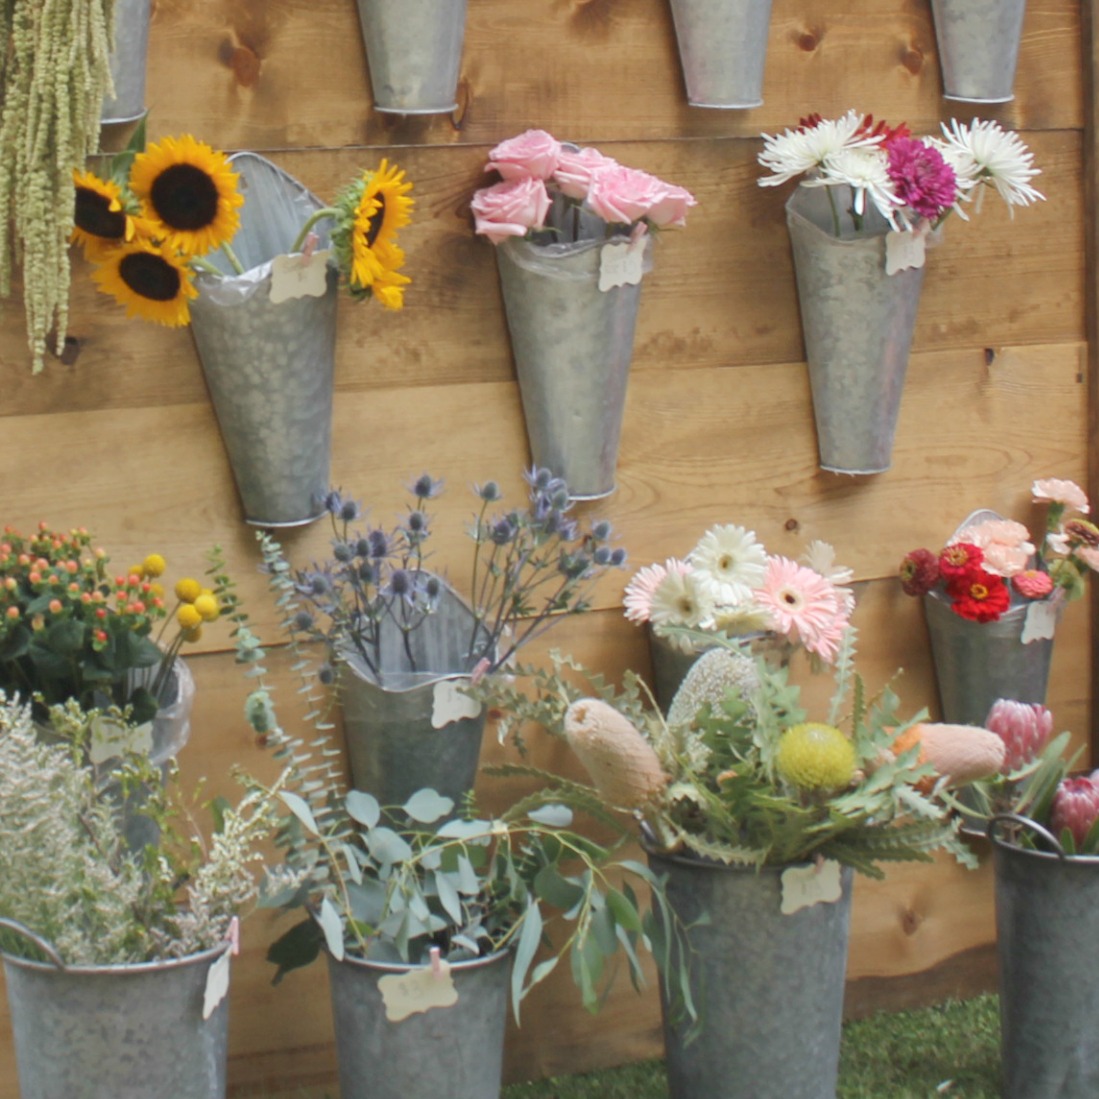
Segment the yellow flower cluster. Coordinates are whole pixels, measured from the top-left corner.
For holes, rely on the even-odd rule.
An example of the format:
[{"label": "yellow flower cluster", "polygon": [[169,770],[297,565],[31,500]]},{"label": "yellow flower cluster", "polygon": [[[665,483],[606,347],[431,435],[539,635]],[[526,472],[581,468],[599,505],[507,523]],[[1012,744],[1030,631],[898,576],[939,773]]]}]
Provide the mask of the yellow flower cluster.
[{"label": "yellow flower cluster", "polygon": [[174,591],[180,603],[176,612],[176,619],[183,633],[183,639],[187,641],[197,641],[201,636],[201,627],[204,622],[213,622],[219,617],[221,609],[216,596],[210,589],[203,588],[199,582],[192,578],[184,578],[176,583]]},{"label": "yellow flower cluster", "polygon": [[780,776],[800,790],[834,790],[844,788],[851,782],[856,766],[856,755],[853,744],[843,732],[834,726],[821,723],[810,722],[796,725],[786,730],[779,739],[776,752],[775,763]]}]

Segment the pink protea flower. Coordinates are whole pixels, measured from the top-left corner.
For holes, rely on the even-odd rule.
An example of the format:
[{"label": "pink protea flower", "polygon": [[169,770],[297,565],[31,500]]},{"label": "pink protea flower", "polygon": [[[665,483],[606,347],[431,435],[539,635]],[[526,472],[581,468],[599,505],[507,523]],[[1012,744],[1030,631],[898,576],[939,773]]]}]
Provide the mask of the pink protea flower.
[{"label": "pink protea flower", "polygon": [[692,570],[690,564],[671,557],[662,565],[657,563],[641,568],[631,579],[625,588],[623,600],[625,617],[632,622],[639,623],[647,622],[651,618],[654,593],[668,574],[674,572],[684,575]]},{"label": "pink protea flower", "polygon": [[955,202],[957,195],[956,174],[937,149],[915,138],[898,136],[889,140],[885,146],[888,160],[887,170],[894,187],[894,192],[901,203],[910,207],[923,218],[934,221]]},{"label": "pink protea flower", "polygon": [[1035,480],[1032,486],[1032,497],[1038,501],[1047,501],[1069,507],[1082,512],[1088,512],[1088,498],[1082,489],[1071,480],[1051,479]]},{"label": "pink protea flower", "polygon": [[907,595],[914,596],[924,595],[932,590],[940,579],[938,555],[925,548],[921,548],[909,552],[902,561],[899,572],[902,588]]},{"label": "pink protea flower", "polygon": [[1058,838],[1066,828],[1073,837],[1077,852],[1081,848],[1090,829],[1099,815],[1099,781],[1093,776],[1063,779],[1054,796],[1050,820],[1051,830]]},{"label": "pink protea flower", "polygon": [[1036,569],[1028,569],[1014,575],[1011,579],[1013,588],[1026,598],[1035,599],[1042,599],[1051,592],[1053,587],[1053,581],[1049,574]]},{"label": "pink protea flower", "polygon": [[1043,705],[1004,699],[1000,699],[993,704],[985,721],[986,728],[997,735],[1004,742],[1005,752],[1002,773],[1009,774],[1035,759],[1047,745],[1053,730],[1052,712]]},{"label": "pink protea flower", "polygon": [[767,571],[763,584],[755,593],[755,601],[768,615],[777,631],[793,639],[799,639],[808,651],[830,662],[836,657],[839,643],[848,624],[848,614],[834,584],[818,573],[784,557],[768,557]]}]

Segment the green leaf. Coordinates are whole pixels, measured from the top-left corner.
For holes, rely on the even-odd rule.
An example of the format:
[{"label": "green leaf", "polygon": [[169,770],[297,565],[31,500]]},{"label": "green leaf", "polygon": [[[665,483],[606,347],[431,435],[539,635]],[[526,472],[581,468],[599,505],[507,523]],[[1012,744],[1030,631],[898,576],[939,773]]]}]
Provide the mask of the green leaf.
[{"label": "green leaf", "polygon": [[437,871],[434,876],[434,880],[440,903],[455,925],[461,926],[463,920],[461,899],[457,889],[447,873],[442,871]]},{"label": "green leaf", "polygon": [[307,965],[314,961],[319,954],[324,937],[320,928],[312,918],[308,918],[293,927],[268,947],[266,957],[267,961],[279,967],[271,983],[278,984],[287,972]]},{"label": "green leaf", "polygon": [[461,853],[457,860],[458,886],[459,893],[469,896],[475,896],[481,892],[481,883],[468,857]]},{"label": "green leaf", "polygon": [[425,788],[414,793],[403,806],[404,811],[413,820],[419,823],[430,824],[444,817],[452,811],[454,807],[453,799],[440,795],[432,788]]},{"label": "green leaf", "polygon": [[372,830],[367,837],[367,843],[371,856],[378,862],[382,864],[390,864],[404,862],[412,856],[412,849],[405,839],[393,830],[385,827],[379,827]]},{"label": "green leaf", "polygon": [[47,632],[48,644],[56,652],[62,654],[73,654],[80,651],[83,646],[85,635],[85,627],[79,620],[70,618],[59,621],[52,625]]},{"label": "green leaf", "polygon": [[323,932],[326,945],[329,952],[337,961],[341,961],[344,956],[343,926],[341,918],[329,899],[325,897],[322,901],[317,919]]},{"label": "green leaf", "polygon": [[584,890],[578,884],[563,877],[554,865],[547,865],[537,872],[533,881],[533,888],[538,897],[554,907],[567,912],[584,897]]},{"label": "green leaf", "polygon": [[371,794],[356,790],[352,790],[347,795],[345,802],[346,809],[351,818],[369,829],[375,827],[380,819],[381,811],[377,799]]},{"label": "green leaf", "polygon": [[592,914],[591,923],[591,938],[601,954],[605,957],[609,957],[616,953],[618,945],[615,917],[608,905],[595,910]]},{"label": "green leaf", "polygon": [[320,832],[309,806],[303,798],[289,791],[280,791],[279,796],[287,807],[312,836],[319,836]]},{"label": "green leaf", "polygon": [[642,929],[641,915],[636,906],[624,893],[613,888],[609,888],[606,895],[606,903],[619,925],[629,931],[639,933]]},{"label": "green leaf", "polygon": [[559,804],[548,804],[527,813],[528,818],[536,823],[549,827],[558,828],[567,828],[572,824],[573,818],[572,810],[567,806]]},{"label": "green leaf", "polygon": [[543,925],[542,917],[537,901],[532,898],[524,913],[523,920],[516,946],[511,979],[511,989],[514,1015],[517,1025],[520,1020],[520,1003],[525,993],[524,985],[528,971],[541,940]]}]

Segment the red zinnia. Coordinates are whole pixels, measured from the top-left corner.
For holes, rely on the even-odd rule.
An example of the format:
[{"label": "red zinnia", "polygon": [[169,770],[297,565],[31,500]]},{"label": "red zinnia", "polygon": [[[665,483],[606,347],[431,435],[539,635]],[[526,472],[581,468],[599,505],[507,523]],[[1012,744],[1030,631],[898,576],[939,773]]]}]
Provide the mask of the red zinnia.
[{"label": "red zinnia", "polygon": [[902,588],[906,594],[913,596],[923,595],[932,590],[939,578],[938,557],[929,550],[922,548],[909,552],[903,560],[899,570]]},{"label": "red zinnia", "polygon": [[977,568],[967,576],[951,583],[949,590],[954,600],[951,608],[960,616],[971,621],[984,622],[997,620],[1010,604],[1010,592],[1004,578]]},{"label": "red zinnia", "polygon": [[963,542],[959,542],[946,547],[939,556],[939,573],[947,583],[956,580],[965,580],[976,570],[980,571],[984,558],[983,550],[974,544]]}]

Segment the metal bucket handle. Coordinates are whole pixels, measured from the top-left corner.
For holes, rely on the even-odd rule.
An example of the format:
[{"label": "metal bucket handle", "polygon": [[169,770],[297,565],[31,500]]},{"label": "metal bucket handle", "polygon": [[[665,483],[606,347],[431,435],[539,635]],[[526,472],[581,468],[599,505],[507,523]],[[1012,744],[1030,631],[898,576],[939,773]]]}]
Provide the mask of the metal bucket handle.
[{"label": "metal bucket handle", "polygon": [[1058,839],[1045,827],[1029,818],[1015,813],[999,813],[990,818],[987,827],[987,834],[990,841],[1005,845],[1005,841],[995,835],[997,824],[1010,823],[1021,826],[1034,832],[1044,841],[1061,860],[1067,860],[1068,856]]},{"label": "metal bucket handle", "polygon": [[68,968],[53,945],[48,941],[18,921],[4,917],[0,917],[0,929],[7,929],[28,940],[44,954],[54,966],[60,970],[64,971]]}]

